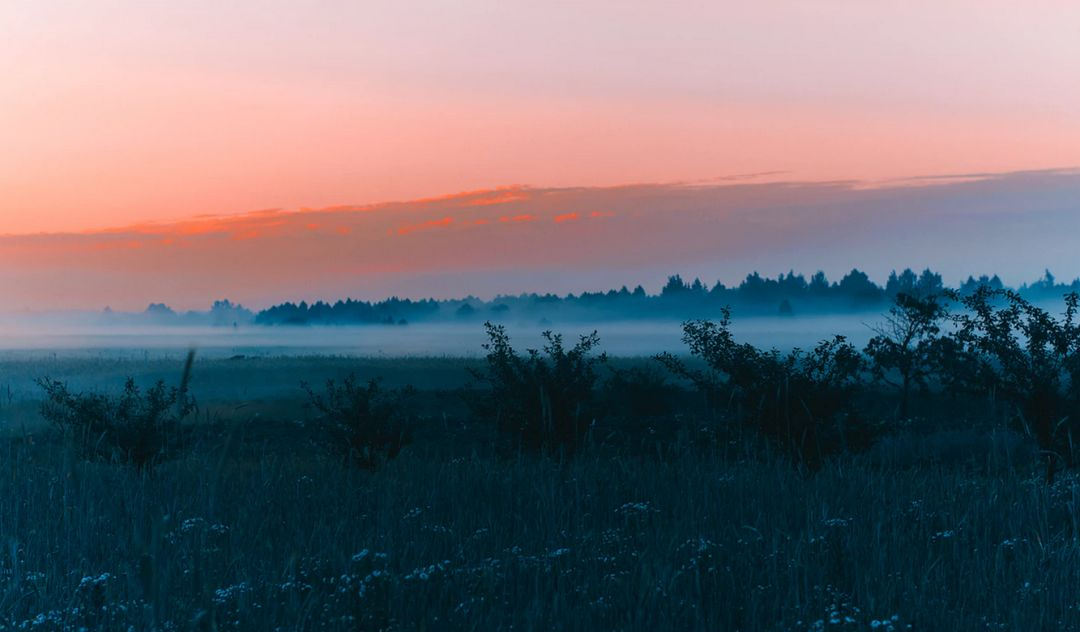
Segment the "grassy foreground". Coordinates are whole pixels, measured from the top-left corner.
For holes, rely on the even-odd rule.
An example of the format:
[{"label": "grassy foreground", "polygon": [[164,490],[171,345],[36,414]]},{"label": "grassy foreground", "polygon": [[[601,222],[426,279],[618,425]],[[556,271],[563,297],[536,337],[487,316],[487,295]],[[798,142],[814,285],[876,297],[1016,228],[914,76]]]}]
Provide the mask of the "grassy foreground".
[{"label": "grassy foreground", "polygon": [[235,437],[163,465],[151,478],[127,468],[80,461],[61,446],[12,437],[0,446],[0,629],[57,630],[881,630],[1028,630],[1080,628],[1080,480],[1064,475],[1051,487],[1025,472],[985,476],[963,468],[882,469],[857,459],[840,459],[809,477],[780,462],[725,462],[709,452],[689,451],[675,459],[585,452],[567,465],[529,456],[505,459],[449,444],[417,445],[375,473],[347,468],[305,449],[260,448]]}]

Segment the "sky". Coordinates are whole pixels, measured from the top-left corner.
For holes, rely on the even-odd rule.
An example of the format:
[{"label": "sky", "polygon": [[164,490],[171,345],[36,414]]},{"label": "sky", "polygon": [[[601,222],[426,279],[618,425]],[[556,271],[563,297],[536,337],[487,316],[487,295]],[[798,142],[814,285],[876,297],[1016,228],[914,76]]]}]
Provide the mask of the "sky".
[{"label": "sky", "polygon": [[0,275],[7,310],[143,309],[149,302],[163,302],[179,309],[206,309],[212,300],[227,298],[257,309],[286,300],[380,299],[390,296],[453,298],[527,292],[579,292],[639,284],[656,292],[671,273],[734,285],[753,269],[770,276],[793,269],[808,274],[821,269],[833,280],[857,266],[882,283],[893,267],[934,268],[952,284],[967,276],[998,272],[1010,285],[1038,279],[1047,265],[1061,279],[1080,269],[1075,235],[1080,234],[1080,169],[910,181],[886,187],[868,187],[858,182],[782,182],[750,178],[711,184],[651,184],[607,187],[505,187],[405,202],[302,210],[270,209],[239,215],[202,217],[176,222],[138,224],[104,231],[0,236]]},{"label": "sky", "polygon": [[[1040,186],[1060,186],[1054,204],[1077,209],[1070,169],[1080,166],[1080,4],[1073,2],[928,1],[718,2],[519,2],[474,0],[395,2],[245,0],[184,2],[11,0],[0,4],[0,238],[0,289],[13,309],[100,307],[100,303],[205,302],[223,292],[257,301],[291,298],[302,289],[332,295],[381,292],[428,295],[446,289],[446,270],[469,270],[453,280],[458,294],[489,292],[504,285],[550,283],[567,292],[574,285],[543,247],[547,232],[532,234],[517,249],[479,261],[459,243],[500,253],[500,246],[423,225],[450,217],[455,231],[463,221],[529,214],[539,192],[576,191],[584,196],[551,213],[578,214],[577,231],[595,230],[593,245],[616,258],[582,261],[579,280],[633,282],[632,275],[699,267],[725,274],[756,261],[769,268],[841,266],[836,248],[823,247],[818,259],[777,238],[815,222],[774,213],[740,247],[765,256],[702,255],[675,240],[657,245],[651,233],[600,230],[619,221],[663,223],[692,236],[703,227],[672,213],[693,196],[697,220],[719,228],[713,238],[723,243],[731,216],[748,208],[725,206],[735,183],[775,192],[844,190],[847,213],[876,218],[876,229],[904,221],[909,209],[895,208],[896,218],[857,205],[882,203],[860,191],[948,190],[964,180],[939,176],[1000,174],[981,182],[1005,187],[1018,212],[1048,212]],[[394,252],[394,263],[358,262],[350,253],[305,255],[318,268],[300,282],[255,267],[274,257],[265,239],[235,240],[198,271],[169,268],[149,245],[131,248],[121,270],[104,255],[58,254],[56,243],[101,244],[157,226],[163,242],[201,223],[217,225],[202,234],[225,234],[255,217],[289,217],[327,208],[353,209],[346,226],[373,251]],[[1080,261],[1052,250],[996,259],[970,242],[968,261],[984,260],[1008,277],[1051,266],[1067,276],[1080,274]],[[468,191],[517,192],[529,199],[497,203],[490,218],[438,206]],[[910,264],[852,250],[843,266],[882,269]],[[50,293],[39,284],[55,272],[79,287]],[[948,257],[915,242],[909,262]],[[847,243],[855,230],[841,221],[826,242]],[[793,198],[783,202],[826,215],[836,209]],[[970,209],[955,200],[935,211],[944,219]],[[355,209],[379,209],[369,228]],[[634,192],[648,191],[649,209],[636,206]],[[570,228],[551,219],[528,230]],[[1002,231],[1014,218],[1002,212],[994,220]],[[310,240],[295,238],[288,245],[299,252]],[[396,231],[411,222],[421,226],[405,236]],[[310,224],[331,224],[325,211]],[[918,218],[932,230],[936,216]]]}]

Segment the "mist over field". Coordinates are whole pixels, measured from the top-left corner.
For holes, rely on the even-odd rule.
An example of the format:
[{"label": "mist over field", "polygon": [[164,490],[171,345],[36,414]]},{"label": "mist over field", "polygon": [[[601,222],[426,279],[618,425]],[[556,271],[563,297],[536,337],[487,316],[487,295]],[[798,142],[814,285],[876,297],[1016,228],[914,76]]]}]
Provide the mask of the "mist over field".
[{"label": "mist over field", "polygon": [[[134,353],[180,354],[193,347],[208,358],[237,355],[329,355],[403,357],[414,356],[445,356],[480,357],[484,352],[481,345],[487,341],[482,323],[417,323],[405,325],[239,327],[127,325],[103,325],[56,317],[43,322],[12,317],[0,322],[0,348],[23,352],[130,355]],[[562,334],[568,343],[595,330],[599,333],[602,351],[619,356],[647,356],[666,351],[681,353],[682,322],[677,320],[634,321],[612,320],[541,323],[510,322],[505,327],[518,348],[539,348],[543,343],[541,333],[546,330]],[[857,345],[863,345],[873,334],[870,326],[881,318],[877,311],[842,315],[812,315],[797,317],[751,317],[734,319],[733,330],[740,340],[762,347],[776,347],[782,350],[809,346],[834,335],[844,335]]]}]

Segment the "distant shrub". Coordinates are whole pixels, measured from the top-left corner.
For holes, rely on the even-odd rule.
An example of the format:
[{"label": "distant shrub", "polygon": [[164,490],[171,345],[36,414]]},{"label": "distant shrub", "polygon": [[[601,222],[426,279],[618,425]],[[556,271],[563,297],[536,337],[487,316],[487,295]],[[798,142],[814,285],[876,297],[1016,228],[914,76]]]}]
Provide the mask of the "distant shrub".
[{"label": "distant shrub", "polygon": [[598,377],[595,366],[606,361],[606,354],[593,355],[600,342],[597,332],[584,336],[570,349],[565,348],[561,335],[546,331],[542,333],[546,343],[542,350],[529,349],[523,357],[513,349],[503,326],[487,322],[484,327],[490,341],[482,346],[488,353],[486,371],[471,370],[472,376],[489,388],[486,392],[470,400],[475,414],[496,420],[498,428],[518,446],[530,450],[570,454],[579,448],[593,415]]},{"label": "distant shrub", "polygon": [[381,387],[379,380],[371,380],[361,385],[354,374],[349,374],[339,384],[334,380],[327,380],[324,393],[317,393],[306,383],[300,384],[308,396],[309,404],[319,415],[310,423],[318,432],[317,438],[333,453],[353,464],[366,469],[374,469],[387,460],[395,458],[412,440],[408,417],[404,409],[404,401],[413,394],[413,388],[386,390]]},{"label": "distant shrub", "polygon": [[41,406],[41,415],[74,439],[86,458],[132,464],[140,471],[149,470],[162,461],[180,452],[185,445],[182,420],[195,410],[195,402],[187,390],[194,356],[193,352],[188,355],[180,387],[167,387],[162,380],[147,389],[141,389],[128,377],[122,392],[117,396],[100,393],[72,393],[64,382],[45,377],[36,380],[47,396]]},{"label": "distant shrub", "polygon": [[735,342],[730,329],[730,312],[725,308],[719,321],[690,321],[684,324],[684,340],[693,356],[701,358],[706,364],[706,370],[691,369],[672,354],[662,354],[657,358],[677,375],[690,380],[709,395],[714,403],[725,403],[735,419],[748,424],[777,445],[798,464],[813,468],[819,466],[824,458],[836,453],[864,449],[870,445],[872,438],[871,428],[859,418],[853,404],[855,395],[862,385],[863,359],[859,351],[842,336],[823,341],[808,352],[798,349],[783,355],[778,350],[762,351],[749,344]]}]

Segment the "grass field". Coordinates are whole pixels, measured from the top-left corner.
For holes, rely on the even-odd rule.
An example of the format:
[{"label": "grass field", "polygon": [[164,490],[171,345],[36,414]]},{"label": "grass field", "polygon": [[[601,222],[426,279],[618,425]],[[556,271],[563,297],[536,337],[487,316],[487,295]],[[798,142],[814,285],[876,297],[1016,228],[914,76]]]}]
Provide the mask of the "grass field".
[{"label": "grass field", "polygon": [[[446,359],[364,360],[344,358],[235,359],[197,362],[192,387],[204,404],[197,445],[148,476],[118,465],[85,461],[37,419],[31,377],[45,373],[88,387],[117,387],[126,374],[175,379],[176,359],[8,358],[0,368],[0,388],[11,385],[0,411],[5,436],[0,451],[0,629],[91,630],[1064,630],[1080,628],[1080,479],[1064,474],[1051,487],[1028,462],[961,446],[952,457],[925,450],[910,458],[889,459],[887,450],[835,459],[815,474],[801,473],[780,459],[729,441],[730,435],[689,413],[629,440],[594,441],[571,461],[495,453],[493,428],[472,422],[452,396],[469,361]],[[348,371],[419,385],[422,413],[414,445],[376,472],[350,468],[320,452],[304,435],[301,378],[314,382]],[[892,450],[913,452],[894,441]]]}]

